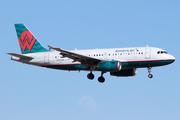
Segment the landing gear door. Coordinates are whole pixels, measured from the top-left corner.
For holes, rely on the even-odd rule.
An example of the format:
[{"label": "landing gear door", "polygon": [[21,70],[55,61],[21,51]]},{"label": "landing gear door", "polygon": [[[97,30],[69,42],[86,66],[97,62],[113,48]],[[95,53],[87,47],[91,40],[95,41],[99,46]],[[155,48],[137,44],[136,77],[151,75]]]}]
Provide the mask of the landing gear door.
[{"label": "landing gear door", "polygon": [[48,64],[49,62],[49,57],[50,53],[45,53],[44,56],[44,64]]},{"label": "landing gear door", "polygon": [[146,48],[145,53],[145,59],[150,59],[151,57],[151,49],[150,48]]}]

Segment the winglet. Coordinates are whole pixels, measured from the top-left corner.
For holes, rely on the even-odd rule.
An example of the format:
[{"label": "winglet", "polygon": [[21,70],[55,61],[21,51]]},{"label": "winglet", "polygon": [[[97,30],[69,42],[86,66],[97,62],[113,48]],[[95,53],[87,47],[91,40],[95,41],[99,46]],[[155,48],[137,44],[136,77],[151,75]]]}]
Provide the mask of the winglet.
[{"label": "winglet", "polygon": [[49,45],[48,44],[49,50],[53,49],[53,47]]}]

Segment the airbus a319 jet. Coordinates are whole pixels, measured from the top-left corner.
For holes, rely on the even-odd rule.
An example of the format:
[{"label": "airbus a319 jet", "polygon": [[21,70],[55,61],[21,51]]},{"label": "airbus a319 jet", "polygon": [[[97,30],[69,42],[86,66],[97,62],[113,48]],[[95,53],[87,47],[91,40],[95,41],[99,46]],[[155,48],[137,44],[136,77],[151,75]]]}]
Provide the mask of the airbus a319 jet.
[{"label": "airbus a319 jet", "polygon": [[[151,73],[151,68],[154,67],[167,65],[173,63],[175,60],[175,58],[164,50],[159,48],[153,47],[140,47],[122,48],[100,49],[74,50],[66,50],[59,48],[49,46],[49,49],[44,48],[41,44],[36,38],[28,29],[24,24],[15,24],[15,27],[22,54],[10,53],[6,54],[12,55],[11,60],[12,60],[32,65],[54,69],[62,70],[75,71],[91,71],[86,77],[91,80],[94,79],[93,71],[100,71],[101,73],[100,78],[99,76],[98,81],[102,83],[106,80],[103,76],[104,73],[109,72],[111,76],[124,77],[135,76],[137,72],[137,68],[147,68],[149,73],[148,76],[150,78],[154,77]],[[50,50],[54,49],[55,51]]]}]

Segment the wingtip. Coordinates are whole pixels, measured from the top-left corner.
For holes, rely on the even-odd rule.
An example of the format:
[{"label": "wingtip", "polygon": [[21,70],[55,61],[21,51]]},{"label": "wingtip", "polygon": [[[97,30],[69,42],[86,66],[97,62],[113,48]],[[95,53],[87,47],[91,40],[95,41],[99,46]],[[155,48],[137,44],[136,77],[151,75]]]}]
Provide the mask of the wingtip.
[{"label": "wingtip", "polygon": [[7,53],[5,54],[11,55],[14,53]]}]

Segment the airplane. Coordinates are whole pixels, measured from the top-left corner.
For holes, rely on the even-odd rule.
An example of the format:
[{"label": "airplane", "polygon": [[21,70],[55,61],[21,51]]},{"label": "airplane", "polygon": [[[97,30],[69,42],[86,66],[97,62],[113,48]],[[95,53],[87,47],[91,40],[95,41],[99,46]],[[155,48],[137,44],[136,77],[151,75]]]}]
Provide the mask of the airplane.
[{"label": "airplane", "polygon": [[175,57],[169,54],[164,50],[159,48],[146,46],[147,47],[141,47],[119,48],[98,49],[76,50],[78,49],[72,50],[67,50],[55,47],[49,46],[48,45],[49,49],[46,49],[28,29],[24,24],[15,24],[15,27],[22,54],[10,53],[6,53],[12,56],[11,60],[41,67],[44,67],[53,69],[73,71],[91,71],[87,74],[87,78],[91,80],[94,79],[93,71],[100,71],[101,75],[98,79],[99,82],[102,83],[106,80],[103,76],[104,73],[109,72],[111,76],[124,77],[135,76],[137,72],[137,68],[148,68],[148,77],[151,78],[154,76],[151,73],[152,67],[164,66],[172,63],[175,61]]}]

